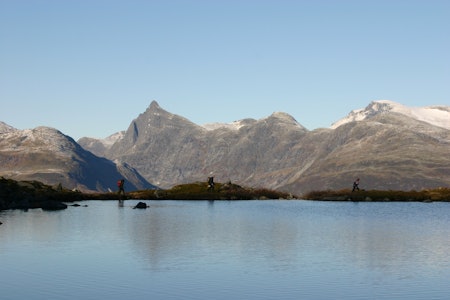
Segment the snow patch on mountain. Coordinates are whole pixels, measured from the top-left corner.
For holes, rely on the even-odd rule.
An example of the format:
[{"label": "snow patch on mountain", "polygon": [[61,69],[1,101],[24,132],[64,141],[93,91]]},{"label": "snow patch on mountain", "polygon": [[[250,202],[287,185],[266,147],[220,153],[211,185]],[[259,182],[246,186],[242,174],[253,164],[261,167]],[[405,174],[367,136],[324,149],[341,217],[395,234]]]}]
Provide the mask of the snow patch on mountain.
[{"label": "snow patch on mountain", "polygon": [[209,123],[202,125],[202,127],[209,131],[211,131],[219,129],[224,129],[235,130],[235,132],[247,124],[242,120],[238,120],[240,121],[235,121],[231,123]]},{"label": "snow patch on mountain", "polygon": [[380,100],[371,102],[366,108],[351,111],[346,117],[332,124],[331,128],[333,129],[350,122],[366,120],[376,115],[389,112],[399,113],[411,118],[428,123],[432,125],[450,130],[450,106],[439,106],[417,107],[408,107],[398,103],[388,100]]}]

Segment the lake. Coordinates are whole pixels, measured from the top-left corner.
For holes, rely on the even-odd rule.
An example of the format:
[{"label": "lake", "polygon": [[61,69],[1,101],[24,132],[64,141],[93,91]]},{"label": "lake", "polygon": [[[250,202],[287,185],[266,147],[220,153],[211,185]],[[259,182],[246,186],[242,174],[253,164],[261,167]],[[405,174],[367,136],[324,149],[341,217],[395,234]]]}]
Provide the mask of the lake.
[{"label": "lake", "polygon": [[292,200],[238,201],[145,201],[150,207],[146,209],[132,209],[138,201],[128,200],[123,208],[115,201],[90,201],[78,202],[88,207],[70,207],[64,211],[50,212],[39,210],[0,212],[0,283],[1,299],[97,299],[383,299],[448,299],[450,292],[450,203],[367,203],[323,202]]}]

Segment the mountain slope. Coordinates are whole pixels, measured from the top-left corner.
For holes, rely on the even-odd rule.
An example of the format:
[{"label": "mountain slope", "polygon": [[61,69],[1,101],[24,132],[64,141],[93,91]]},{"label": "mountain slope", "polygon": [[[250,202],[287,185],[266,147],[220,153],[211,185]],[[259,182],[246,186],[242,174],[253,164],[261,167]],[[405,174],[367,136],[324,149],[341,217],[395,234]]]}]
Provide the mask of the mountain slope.
[{"label": "mountain slope", "polygon": [[118,166],[107,159],[98,157],[80,147],[74,140],[53,128],[45,127],[39,127],[28,130],[12,130],[0,132],[0,175],[17,180],[37,180],[49,184],[61,184],[65,187],[88,191],[104,191],[116,189],[115,182],[124,176],[128,181],[128,189],[138,189],[153,187],[145,179],[136,175],[134,170],[126,165]]},{"label": "mountain slope", "polygon": [[105,150],[106,155],[109,159],[125,162],[135,168],[148,180],[164,188],[181,183],[203,180],[212,175],[220,182],[230,181],[249,186],[270,188],[298,194],[317,189],[340,189],[350,187],[356,177],[361,177],[361,187],[365,189],[419,189],[450,185],[450,130],[446,128],[448,121],[446,117],[449,107],[416,108],[412,110],[390,101],[375,101],[364,110],[354,111],[330,129],[307,130],[288,114],[276,113],[259,120],[247,119],[227,124],[213,124],[199,126],[182,117],[168,113],[154,101],[145,112],[133,120],[122,138]]},{"label": "mountain slope", "polygon": [[306,186],[309,190],[316,190],[337,189],[351,186],[351,182],[357,177],[361,178],[361,186],[365,189],[380,189],[384,190],[393,189],[409,190],[413,189],[420,190],[425,188],[450,186],[450,131],[434,126],[426,126],[422,122],[408,118],[403,115],[393,113],[380,115],[368,120],[348,123],[330,132],[327,138],[331,149],[317,161],[310,166],[303,176],[294,182],[288,184],[282,188],[288,190]]}]

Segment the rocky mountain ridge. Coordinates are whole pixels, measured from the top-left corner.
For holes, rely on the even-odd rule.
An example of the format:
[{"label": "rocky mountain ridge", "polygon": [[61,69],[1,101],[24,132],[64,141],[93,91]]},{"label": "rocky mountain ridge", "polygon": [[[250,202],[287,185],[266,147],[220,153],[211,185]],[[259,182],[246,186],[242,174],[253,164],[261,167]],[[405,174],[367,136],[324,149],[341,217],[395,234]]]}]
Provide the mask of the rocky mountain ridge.
[{"label": "rocky mountain ridge", "polygon": [[[162,109],[154,100],[147,110],[132,121],[124,135],[102,153],[96,153],[111,159],[126,162],[135,168],[148,180],[164,188],[181,183],[205,180],[207,176],[215,176],[217,180],[224,182],[231,181],[248,186],[272,188],[297,194],[319,189],[336,189],[348,187],[356,177],[361,177],[364,188],[409,190],[450,185],[450,131],[447,127],[450,116],[450,107],[437,107],[426,109],[427,115],[416,109],[414,115],[403,106],[391,101],[374,101],[365,109],[354,111],[331,128],[308,131],[291,116],[285,113],[275,113],[268,117],[259,120],[247,119],[227,124],[197,125],[182,117],[170,113]],[[80,140],[80,144],[90,150],[94,150]],[[424,115],[433,116],[424,119]]]},{"label": "rocky mountain ridge", "polygon": [[114,134],[106,139],[82,138],[77,142],[53,128],[39,127],[34,129],[18,130],[0,121],[0,176],[21,180],[38,180],[48,184],[62,183],[65,187],[100,191],[115,190],[117,178],[126,177],[128,190],[151,188],[155,185],[166,189],[174,185],[205,180],[211,175],[219,182],[230,182],[257,188],[262,187],[300,195],[309,191],[348,188],[356,177],[360,177],[362,189],[407,190],[450,186],[450,106],[418,108],[409,108],[391,101],[384,100],[371,102],[365,109],[355,110],[329,128],[323,128],[309,131],[287,113],[277,112],[265,118],[240,120],[229,124],[216,123],[200,126],[185,118],[166,111],[154,100],[146,111],[133,120],[127,130]]}]

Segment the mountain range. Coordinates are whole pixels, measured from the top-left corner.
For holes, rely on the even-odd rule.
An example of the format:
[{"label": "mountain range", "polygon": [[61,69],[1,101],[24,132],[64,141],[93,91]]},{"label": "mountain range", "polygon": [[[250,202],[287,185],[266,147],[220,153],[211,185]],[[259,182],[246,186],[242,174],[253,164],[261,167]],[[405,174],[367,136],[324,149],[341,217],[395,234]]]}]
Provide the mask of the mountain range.
[{"label": "mountain range", "polygon": [[[450,185],[450,106],[416,108],[409,108],[391,101],[383,100],[371,102],[366,108],[355,110],[331,127],[309,131],[288,114],[278,112],[260,120],[246,119],[227,124],[210,124],[199,126],[180,116],[166,112],[154,100],[146,111],[133,120],[126,131],[104,140],[80,139],[79,144],[100,156],[126,162],[138,170],[147,179],[160,187],[169,187],[175,184],[203,180],[210,176],[215,176],[217,180],[224,182],[230,181],[249,186],[270,188],[299,194],[316,189],[337,189],[349,187],[357,176],[361,178],[361,185],[366,189],[418,189]],[[95,144],[103,146],[95,148]]]},{"label": "mountain range", "polygon": [[[312,190],[341,189],[350,187],[355,178],[361,178],[360,187],[366,189],[396,189],[407,190],[450,186],[450,106],[438,106],[410,108],[388,100],[372,101],[366,108],[355,110],[328,128],[308,130],[287,113],[279,112],[258,120],[246,119],[227,124],[216,123],[200,126],[183,117],[166,111],[155,101],[131,123],[127,130],[116,133],[105,139],[81,138],[78,143],[54,129],[42,127],[33,129],[42,136],[49,135],[61,138],[47,138],[45,163],[39,163],[44,147],[30,142],[33,130],[18,130],[6,124],[0,125],[0,176],[35,178],[54,182],[63,180],[68,185],[74,185],[99,190],[110,188],[107,184],[127,170],[135,188],[154,187],[168,188],[177,184],[198,181],[206,181],[207,177],[214,176],[216,181],[231,182],[246,186],[270,188],[299,195]],[[49,171],[54,162],[56,167]]]}]

